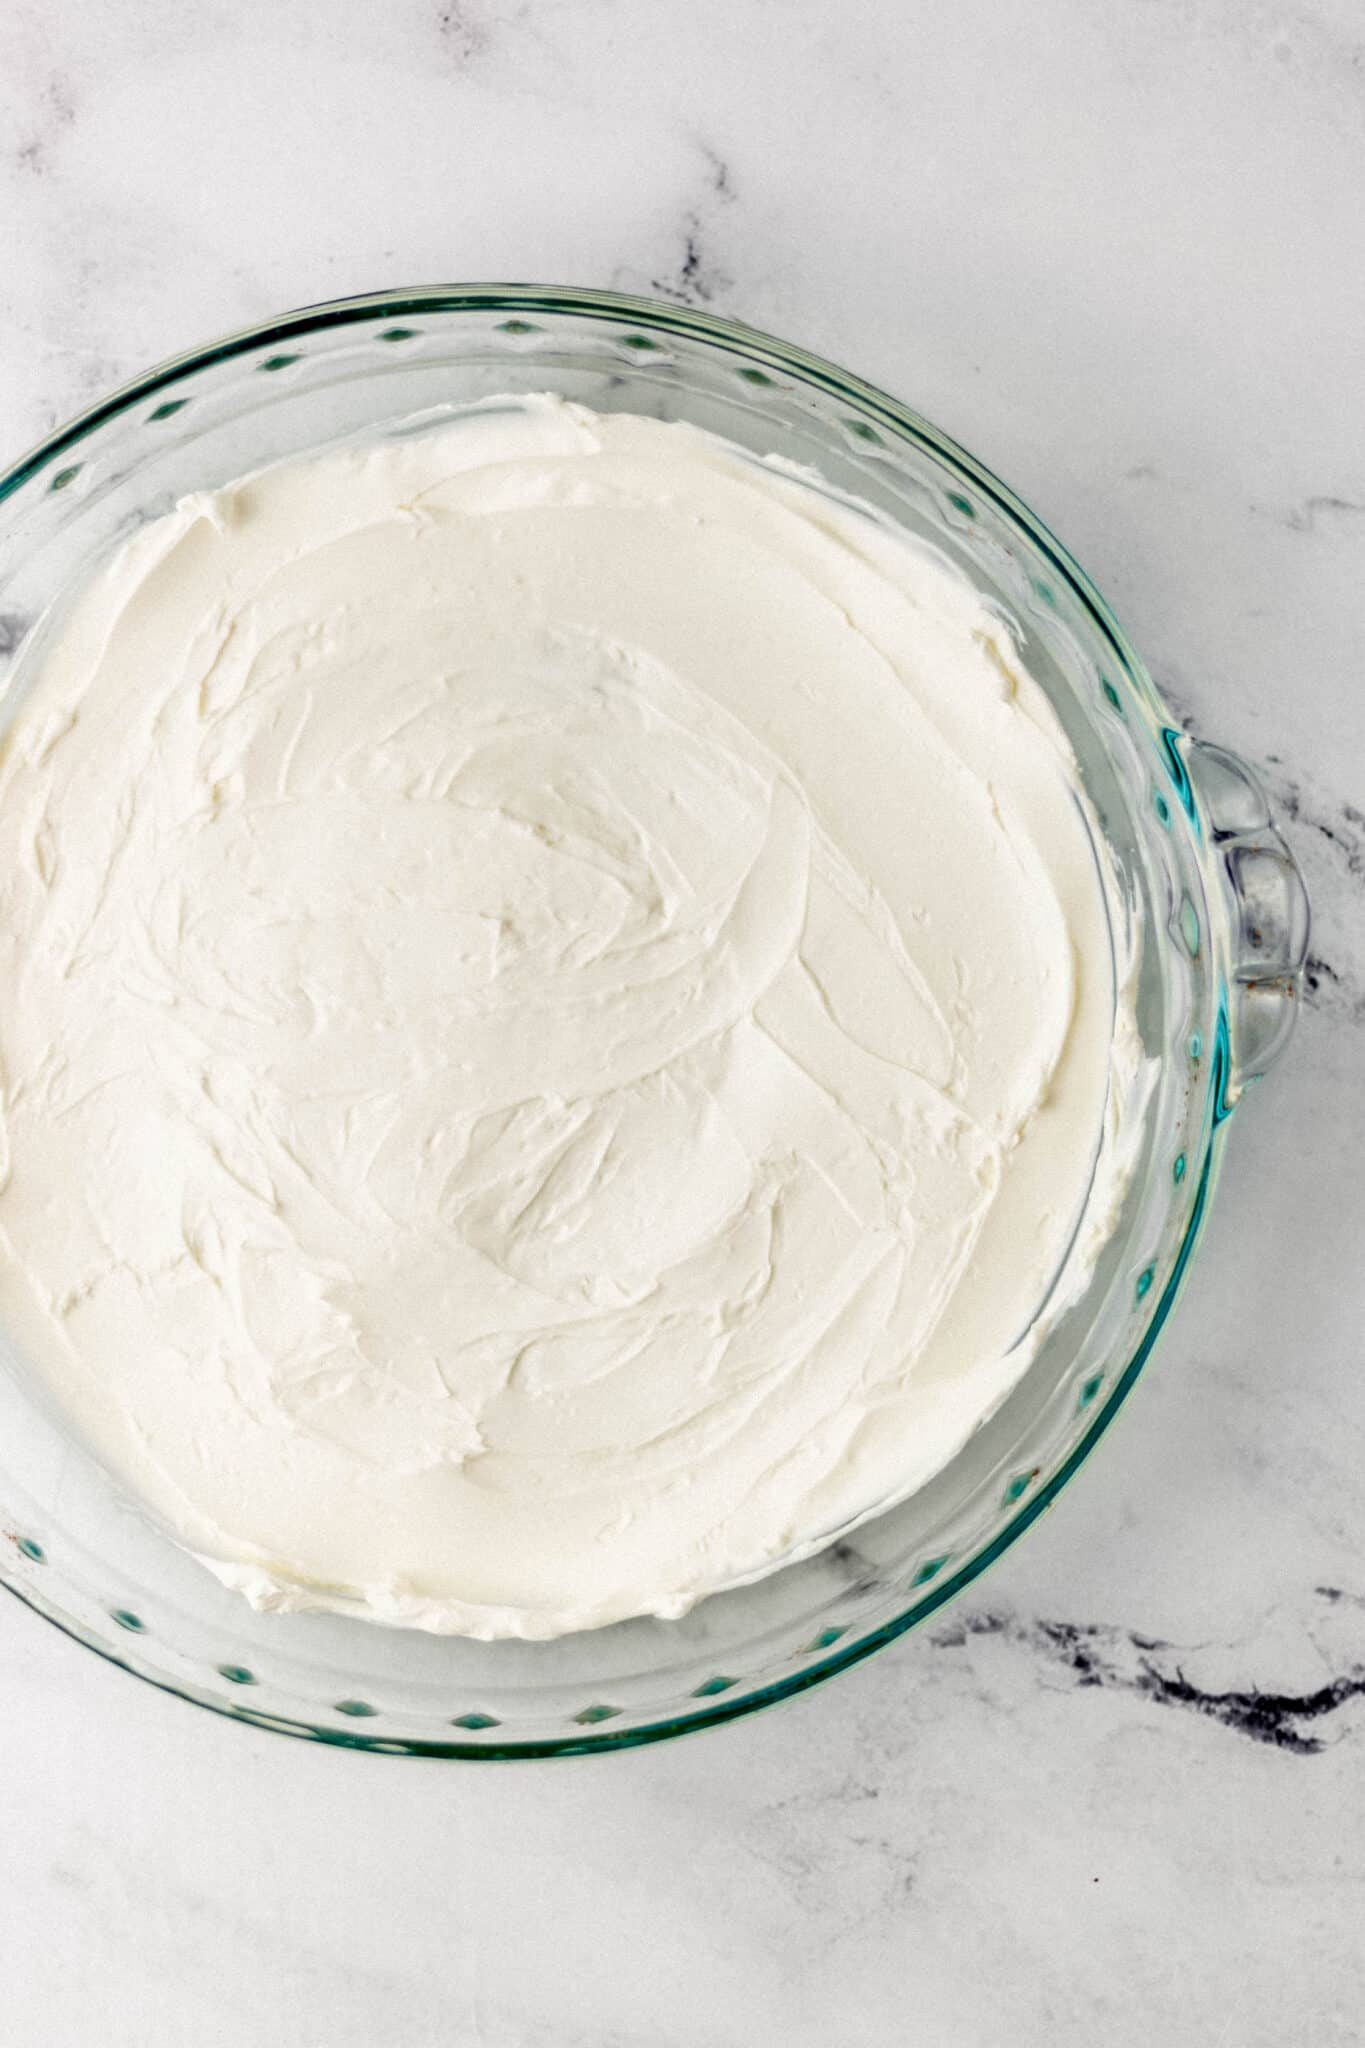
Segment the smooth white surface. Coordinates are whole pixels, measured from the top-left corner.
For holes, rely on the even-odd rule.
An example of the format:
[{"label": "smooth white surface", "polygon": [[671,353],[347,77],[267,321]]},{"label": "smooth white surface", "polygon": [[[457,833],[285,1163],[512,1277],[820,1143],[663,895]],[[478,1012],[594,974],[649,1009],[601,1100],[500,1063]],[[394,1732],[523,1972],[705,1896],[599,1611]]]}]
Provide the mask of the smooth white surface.
[{"label": "smooth white surface", "polygon": [[945,557],[691,425],[589,411],[548,395],[488,400],[452,425],[312,454],[185,500],[117,550],[35,654],[0,770],[0,1315],[79,1433],[217,1576],[265,1610],[332,1609],[449,1634],[546,1638],[642,1614],[669,1616],[815,1549],[928,1481],[1005,1396],[1088,1281],[1119,1214],[1146,1096],[1123,899],[1061,723],[996,613]]},{"label": "smooth white surface", "polygon": [[[1211,1230],[1177,1320],[1126,1417],[1046,1523],[941,1623],[783,1711],[675,1746],[584,1764],[458,1769],[316,1751],[212,1720],[98,1664],[12,1602],[1,1604],[5,2048],[178,2040],[252,2048],[787,2048],[1333,2044],[1358,2041],[1365,1892],[1365,1406],[1359,1157],[1365,1137],[1365,696],[1360,692],[1365,475],[1359,210],[1365,175],[1365,34],[1356,0],[1137,0],[958,5],[424,5],[44,6],[13,0],[0,26],[0,407],[12,448],[169,349],[291,303],[390,281],[497,274],[666,288],[773,327],[879,379],[957,434],[1033,502],[1098,578],[1189,722],[1261,764],[1316,891],[1315,992],[1285,1066],[1239,1110]],[[1257,1717],[1318,1753],[1253,1740]]]}]

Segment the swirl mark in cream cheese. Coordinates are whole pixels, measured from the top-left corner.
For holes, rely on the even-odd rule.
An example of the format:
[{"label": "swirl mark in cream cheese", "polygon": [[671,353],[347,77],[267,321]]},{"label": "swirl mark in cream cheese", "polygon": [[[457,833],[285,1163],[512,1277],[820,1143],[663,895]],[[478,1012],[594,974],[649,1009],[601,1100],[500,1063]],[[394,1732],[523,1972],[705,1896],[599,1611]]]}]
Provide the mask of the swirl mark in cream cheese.
[{"label": "swirl mark in cream cheese", "polygon": [[1122,1188],[1121,1107],[1137,1066],[1127,994],[1114,986],[1114,890],[1064,734],[1000,621],[947,563],[793,476],[693,430],[541,400],[489,406],[438,430],[300,459],[181,505],[112,558],[53,634],[0,758],[0,1119],[9,1165],[0,1196],[0,1312],[81,1432],[187,1545],[263,1607],[329,1606],[452,1633],[546,1636],[639,1613],[678,1614],[706,1592],[770,1569],[923,1483],[1012,1385],[1085,1270],[1052,1290],[1083,1209],[1112,1216]]}]

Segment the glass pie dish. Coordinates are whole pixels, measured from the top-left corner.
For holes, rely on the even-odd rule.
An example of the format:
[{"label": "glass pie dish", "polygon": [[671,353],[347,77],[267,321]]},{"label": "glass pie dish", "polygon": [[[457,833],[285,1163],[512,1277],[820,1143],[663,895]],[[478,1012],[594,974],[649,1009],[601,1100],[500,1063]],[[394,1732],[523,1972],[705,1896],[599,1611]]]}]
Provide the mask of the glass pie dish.
[{"label": "glass pie dish", "polygon": [[1304,885],[1252,774],[1228,752],[1182,733],[1090,581],[1040,523],[972,457],[885,394],[783,342],[688,309],[602,293],[511,287],[438,287],[333,302],[213,343],[147,374],[57,432],[0,478],[0,692],[31,629],[94,561],[181,496],[342,436],[407,426],[496,393],[552,390],[597,408],[681,419],[803,466],[952,557],[1010,623],[1027,667],[1048,693],[1070,738],[1142,944],[1137,1021],[1154,1074],[1124,1213],[1089,1282],[1010,1395],[926,1488],[818,1554],[703,1602],[680,1621],[638,1620],[545,1642],[481,1642],[381,1627],[361,1617],[256,1613],[177,1546],[60,1427],[0,1332],[0,1580],[33,1608],[108,1659],[182,1697],[277,1731],[388,1753],[501,1758],[618,1749],[722,1721],[804,1690],[914,1626],[970,1582],[1041,1514],[1090,1451],[1134,1384],[1175,1302],[1208,1209],[1232,1109],[1281,1051],[1295,1018],[1309,925]]}]

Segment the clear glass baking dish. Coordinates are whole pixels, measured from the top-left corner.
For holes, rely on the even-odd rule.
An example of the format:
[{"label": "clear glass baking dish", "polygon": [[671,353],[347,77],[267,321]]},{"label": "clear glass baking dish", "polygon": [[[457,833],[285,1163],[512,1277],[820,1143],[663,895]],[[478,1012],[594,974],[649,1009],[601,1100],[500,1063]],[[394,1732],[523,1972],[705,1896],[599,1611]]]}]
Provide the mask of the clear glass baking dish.
[{"label": "clear glass baking dish", "polygon": [[1233,1107],[1282,1049],[1295,1017],[1308,935],[1307,895],[1253,775],[1230,754],[1182,732],[1098,592],[1043,525],[976,460],[905,407],[846,372],[771,337],[685,308],[598,292],[493,285],[404,291],[323,304],[213,343],[154,370],[63,427],[0,477],[0,694],[28,632],[69,584],[132,529],[182,496],[310,446],[500,392],[554,390],[595,406],[686,419],[756,450],[796,460],[951,554],[1006,616],[1069,732],[1143,942],[1138,1023],[1157,1070],[1126,1213],[1089,1286],[1010,1397],[928,1488],[821,1554],[706,1602],[680,1621],[641,1620],[548,1643],[479,1643],[382,1628],[358,1618],[256,1614],[176,1546],[58,1427],[28,1390],[22,1364],[0,1337],[0,1579],[38,1612],[105,1657],[168,1691],[261,1727],[379,1752],[469,1758],[541,1756],[619,1749],[719,1722],[792,1695],[853,1664],[950,1600],[1038,1519],[1093,1447],[1134,1384],[1176,1300],[1210,1202]]}]

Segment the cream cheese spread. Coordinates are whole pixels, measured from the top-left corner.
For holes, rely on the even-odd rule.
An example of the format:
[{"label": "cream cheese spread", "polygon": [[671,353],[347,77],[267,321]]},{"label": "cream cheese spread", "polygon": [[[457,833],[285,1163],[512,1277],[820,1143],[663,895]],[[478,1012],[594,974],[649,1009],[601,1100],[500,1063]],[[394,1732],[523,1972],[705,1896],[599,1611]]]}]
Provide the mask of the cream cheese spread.
[{"label": "cream cheese spread", "polygon": [[1089,1271],[1124,1189],[1124,1109],[1138,1065],[1117,893],[1064,731],[1002,621],[948,561],[808,481],[694,429],[542,399],[492,402],[437,427],[299,458],[183,503],[120,547],[47,637],[0,756],[0,1318],[81,1436],[187,1547],[262,1608],[329,1608],[455,1634],[542,1637],[691,1603],[806,1552],[925,1482],[1004,1397]]}]

